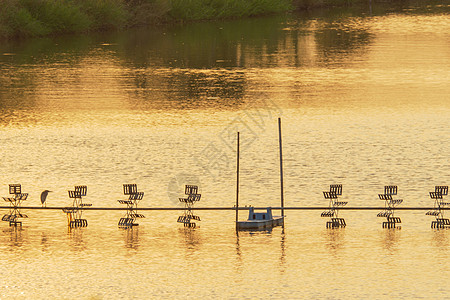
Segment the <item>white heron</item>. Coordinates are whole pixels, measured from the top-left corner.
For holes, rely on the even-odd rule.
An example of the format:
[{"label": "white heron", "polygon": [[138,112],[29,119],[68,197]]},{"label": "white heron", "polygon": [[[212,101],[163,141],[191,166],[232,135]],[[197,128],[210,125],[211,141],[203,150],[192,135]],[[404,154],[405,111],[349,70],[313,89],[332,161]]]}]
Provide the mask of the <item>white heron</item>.
[{"label": "white heron", "polygon": [[47,198],[49,192],[51,192],[53,191],[45,190],[42,192],[40,197],[42,206],[44,207],[44,203],[46,208],[46,204],[45,202]]}]

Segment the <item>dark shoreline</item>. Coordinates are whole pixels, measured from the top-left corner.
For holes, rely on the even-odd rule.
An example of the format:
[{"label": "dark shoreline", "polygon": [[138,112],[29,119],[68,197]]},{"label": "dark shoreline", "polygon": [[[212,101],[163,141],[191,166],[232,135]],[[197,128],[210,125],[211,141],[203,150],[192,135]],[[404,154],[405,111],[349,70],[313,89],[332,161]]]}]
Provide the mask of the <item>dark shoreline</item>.
[{"label": "dark shoreline", "polygon": [[281,14],[296,11],[304,11],[332,7],[350,7],[354,5],[384,3],[390,3],[394,5],[404,5],[424,3],[424,0],[249,0],[244,2],[239,0],[212,0],[206,5],[204,0],[185,1],[179,0],[108,0],[98,2],[87,0],[65,0],[61,1],[43,0],[4,0],[3,8],[0,12],[0,40],[35,37],[39,37],[90,32],[110,31],[142,26],[157,26],[171,24],[181,24],[202,21],[208,21],[243,18],[268,15]]}]

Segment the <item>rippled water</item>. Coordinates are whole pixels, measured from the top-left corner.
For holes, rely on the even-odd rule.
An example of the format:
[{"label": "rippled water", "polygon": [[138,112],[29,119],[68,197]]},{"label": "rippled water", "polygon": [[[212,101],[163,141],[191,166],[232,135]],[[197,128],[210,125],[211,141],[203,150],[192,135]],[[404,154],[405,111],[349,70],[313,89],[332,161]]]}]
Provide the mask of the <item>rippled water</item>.
[{"label": "rippled water", "polygon": [[[47,206],[69,205],[68,190],[79,184],[89,185],[86,201],[102,207],[118,207],[123,183],[134,182],[146,194],[140,206],[177,207],[183,183],[199,184],[202,195],[200,206],[233,206],[235,195],[235,136],[238,129],[242,135],[240,205],[279,206],[279,187],[277,117],[282,116],[286,206],[327,206],[321,192],[334,182],[344,184],[343,200],[354,206],[382,206],[377,196],[387,184],[397,185],[405,206],[433,206],[428,194],[436,185],[449,185],[450,72],[449,7],[441,4],[420,7],[368,7],[319,11],[308,14],[135,30],[129,32],[11,42],[0,46],[0,192],[7,197],[9,183],[19,183],[30,196],[26,204],[37,206],[41,190],[52,189]],[[448,294],[450,232],[430,229],[431,218],[420,211],[401,211],[402,230],[383,230],[375,211],[342,211],[348,226],[340,230],[327,230],[319,211],[287,211],[286,226],[269,232],[235,233],[233,212],[200,211],[200,227],[188,231],[175,222],[180,212],[147,212],[138,229],[118,230],[117,222],[124,212],[84,212],[90,226],[68,232],[66,217],[61,211],[28,211],[23,227],[16,229],[0,223],[1,298],[187,298],[389,298],[445,298]]]}]

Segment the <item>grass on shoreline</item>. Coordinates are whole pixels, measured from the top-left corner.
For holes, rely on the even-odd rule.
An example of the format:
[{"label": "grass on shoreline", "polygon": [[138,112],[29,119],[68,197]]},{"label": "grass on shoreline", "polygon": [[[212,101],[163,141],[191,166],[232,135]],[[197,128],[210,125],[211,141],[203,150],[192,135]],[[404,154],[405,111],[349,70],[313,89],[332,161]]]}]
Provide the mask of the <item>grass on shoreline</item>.
[{"label": "grass on shoreline", "polygon": [[83,32],[90,30],[94,30],[118,28],[124,25],[128,17],[125,7],[122,0],[99,0],[95,1],[87,0],[2,0],[2,9],[0,12],[0,37],[42,36],[46,35],[66,33]]},{"label": "grass on shoreline", "polygon": [[162,23],[172,23],[197,20],[235,18],[240,17],[247,17],[285,12],[295,8],[304,9],[320,6],[348,5],[362,0],[2,0],[0,15],[0,38],[39,36],[58,34],[117,29],[135,26]]}]

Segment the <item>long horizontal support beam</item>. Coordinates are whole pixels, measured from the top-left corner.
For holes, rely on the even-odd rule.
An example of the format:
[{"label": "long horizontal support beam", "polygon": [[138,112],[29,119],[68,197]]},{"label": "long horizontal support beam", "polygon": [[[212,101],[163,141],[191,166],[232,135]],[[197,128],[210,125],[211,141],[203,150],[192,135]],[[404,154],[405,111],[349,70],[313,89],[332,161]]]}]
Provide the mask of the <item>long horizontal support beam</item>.
[{"label": "long horizontal support beam", "polygon": [[[138,207],[133,210],[152,211],[182,211],[188,209],[184,207]],[[81,208],[78,208],[86,211],[90,210],[101,211],[125,211],[129,210],[125,207],[85,207]],[[69,209],[74,208],[65,206],[63,207],[52,207],[30,206],[21,206],[17,208],[19,208],[22,210],[56,210]],[[274,210],[278,210],[282,209],[287,210],[328,210],[331,208],[329,207],[270,207]],[[416,211],[433,210],[437,208],[432,207],[398,207],[393,210],[398,211]],[[386,207],[341,207],[337,210],[386,210]],[[191,210],[224,210],[235,211],[237,207],[196,207]],[[0,206],[0,209],[8,209],[13,208],[12,206]],[[253,207],[254,209],[259,210],[263,210],[268,207]],[[248,210],[250,207],[239,207],[238,210]],[[446,208],[441,208],[441,210],[450,210],[450,207]]]}]

